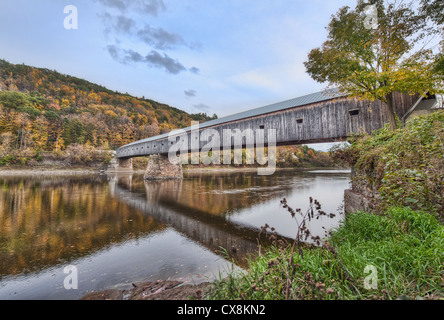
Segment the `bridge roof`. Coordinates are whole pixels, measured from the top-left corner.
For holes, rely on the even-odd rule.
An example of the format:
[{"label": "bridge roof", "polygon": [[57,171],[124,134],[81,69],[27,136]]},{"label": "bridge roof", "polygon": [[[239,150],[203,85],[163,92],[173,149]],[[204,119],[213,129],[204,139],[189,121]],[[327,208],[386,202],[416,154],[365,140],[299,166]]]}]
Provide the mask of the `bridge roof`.
[{"label": "bridge roof", "polygon": [[[344,93],[340,93],[338,89],[330,89],[323,91],[314,93],[277,103],[253,109],[221,118],[209,121],[199,124],[200,129],[235,121],[257,116],[264,115],[270,113],[303,106],[346,96]],[[140,143],[163,139],[168,137],[171,133],[167,133],[128,144],[127,146]],[[195,127],[190,127],[182,129],[186,132],[190,131]]]}]

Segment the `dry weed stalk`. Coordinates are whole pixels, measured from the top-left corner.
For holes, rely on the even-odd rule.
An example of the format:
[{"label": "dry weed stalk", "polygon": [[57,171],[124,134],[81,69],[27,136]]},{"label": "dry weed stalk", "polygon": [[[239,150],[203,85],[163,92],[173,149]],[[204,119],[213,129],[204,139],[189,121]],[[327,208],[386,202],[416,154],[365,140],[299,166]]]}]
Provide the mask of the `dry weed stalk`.
[{"label": "dry weed stalk", "polygon": [[[285,287],[286,291],[286,300],[290,299],[290,293],[294,280],[297,264],[295,264],[294,257],[296,252],[296,248],[301,259],[304,259],[304,254],[302,246],[307,243],[308,238],[319,247],[321,244],[321,238],[318,236],[313,236],[307,224],[314,219],[318,219],[323,216],[333,218],[337,215],[332,213],[328,214],[322,210],[321,204],[316,200],[310,197],[309,207],[305,213],[300,209],[294,209],[288,205],[286,198],[282,199],[281,202],[282,207],[288,211],[293,219],[295,219],[297,224],[297,232],[295,237],[291,246],[291,252],[287,262],[289,267],[285,269],[286,277],[286,283]],[[279,238],[275,228],[271,227],[267,224],[261,228],[261,233],[266,233],[270,241],[274,243],[281,252],[288,246],[288,242]],[[325,248],[335,254],[334,249],[331,245],[327,243]]]}]

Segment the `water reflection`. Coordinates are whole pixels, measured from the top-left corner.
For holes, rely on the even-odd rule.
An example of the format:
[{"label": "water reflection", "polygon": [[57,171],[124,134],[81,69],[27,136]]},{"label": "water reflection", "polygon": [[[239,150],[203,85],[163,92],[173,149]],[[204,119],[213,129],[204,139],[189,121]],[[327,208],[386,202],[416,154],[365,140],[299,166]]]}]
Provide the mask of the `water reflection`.
[{"label": "water reflection", "polygon": [[[237,265],[243,266],[248,254],[257,252],[257,237],[260,226],[266,223],[276,227],[282,235],[292,237],[294,232],[294,222],[279,205],[280,198],[286,197],[292,206],[304,208],[310,195],[324,203],[324,210],[334,212],[341,203],[344,189],[348,187],[349,175],[339,172],[296,173],[283,171],[271,176],[259,176],[255,173],[187,174],[183,181],[145,182],[140,175],[118,175],[83,177],[10,177],[0,178],[0,299],[75,299],[92,290],[130,285],[134,281],[152,281],[160,279],[182,279],[195,282],[205,281],[218,276],[220,270],[230,267],[221,251],[222,247]],[[63,267],[70,264],[79,268],[79,290],[64,290],[63,285]],[[323,226],[334,227],[339,220],[314,225],[315,233]]]},{"label": "water reflection", "polygon": [[53,265],[79,258],[102,248],[134,239],[151,232],[161,230],[166,227],[153,218],[134,210],[116,199],[109,191],[109,187],[105,177],[75,178],[52,177],[35,179],[18,178],[4,179],[0,180],[0,255],[0,277],[37,271]]},{"label": "water reflection", "polygon": [[257,252],[257,245],[258,231],[254,229],[244,227],[227,221],[223,216],[213,216],[204,211],[199,207],[193,210],[189,207],[182,206],[180,201],[184,184],[180,181],[167,181],[163,182],[149,181],[143,181],[146,196],[140,195],[136,196],[137,190],[132,192],[118,185],[115,188],[115,195],[118,199],[141,212],[143,212],[184,235],[189,239],[194,241],[216,253],[229,254],[230,260],[234,260],[237,265],[246,266],[246,258],[251,254]]}]

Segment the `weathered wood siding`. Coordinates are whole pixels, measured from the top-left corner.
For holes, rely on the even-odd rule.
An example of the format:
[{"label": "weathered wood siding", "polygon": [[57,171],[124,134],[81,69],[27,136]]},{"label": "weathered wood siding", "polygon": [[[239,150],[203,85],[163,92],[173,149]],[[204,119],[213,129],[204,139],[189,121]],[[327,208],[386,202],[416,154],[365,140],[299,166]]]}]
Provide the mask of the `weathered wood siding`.
[{"label": "weathered wood siding", "polygon": [[[292,108],[221,124],[211,127],[201,129],[200,139],[188,132],[188,150],[199,151],[192,147],[197,140],[199,150],[205,146],[211,140],[210,133],[207,129],[215,129],[219,136],[221,148],[227,142],[234,146],[234,139],[224,139],[224,130],[239,130],[243,132],[248,129],[255,130],[263,128],[265,132],[266,142],[268,129],[276,129],[276,141],[278,145],[288,145],[338,141],[346,138],[355,133],[370,133],[383,127],[389,120],[385,104],[379,101],[371,102],[363,100],[344,98],[339,98],[318,103]],[[164,138],[158,140],[137,143],[120,148],[117,152],[117,158],[127,158],[157,154],[165,154],[169,152],[171,146],[176,143]],[[419,97],[402,94],[394,94],[395,112],[400,119]],[[244,138],[244,144],[248,141]]]}]

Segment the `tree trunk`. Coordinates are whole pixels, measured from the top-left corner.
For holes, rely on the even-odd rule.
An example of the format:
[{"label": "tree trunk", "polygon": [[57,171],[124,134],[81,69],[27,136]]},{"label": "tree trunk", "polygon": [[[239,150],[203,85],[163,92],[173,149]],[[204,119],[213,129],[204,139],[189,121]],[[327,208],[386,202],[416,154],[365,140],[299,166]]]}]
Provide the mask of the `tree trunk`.
[{"label": "tree trunk", "polygon": [[389,93],[391,94],[386,95],[386,104],[389,118],[390,124],[392,131],[393,131],[397,128],[396,115],[394,111],[393,98],[393,93]]}]

